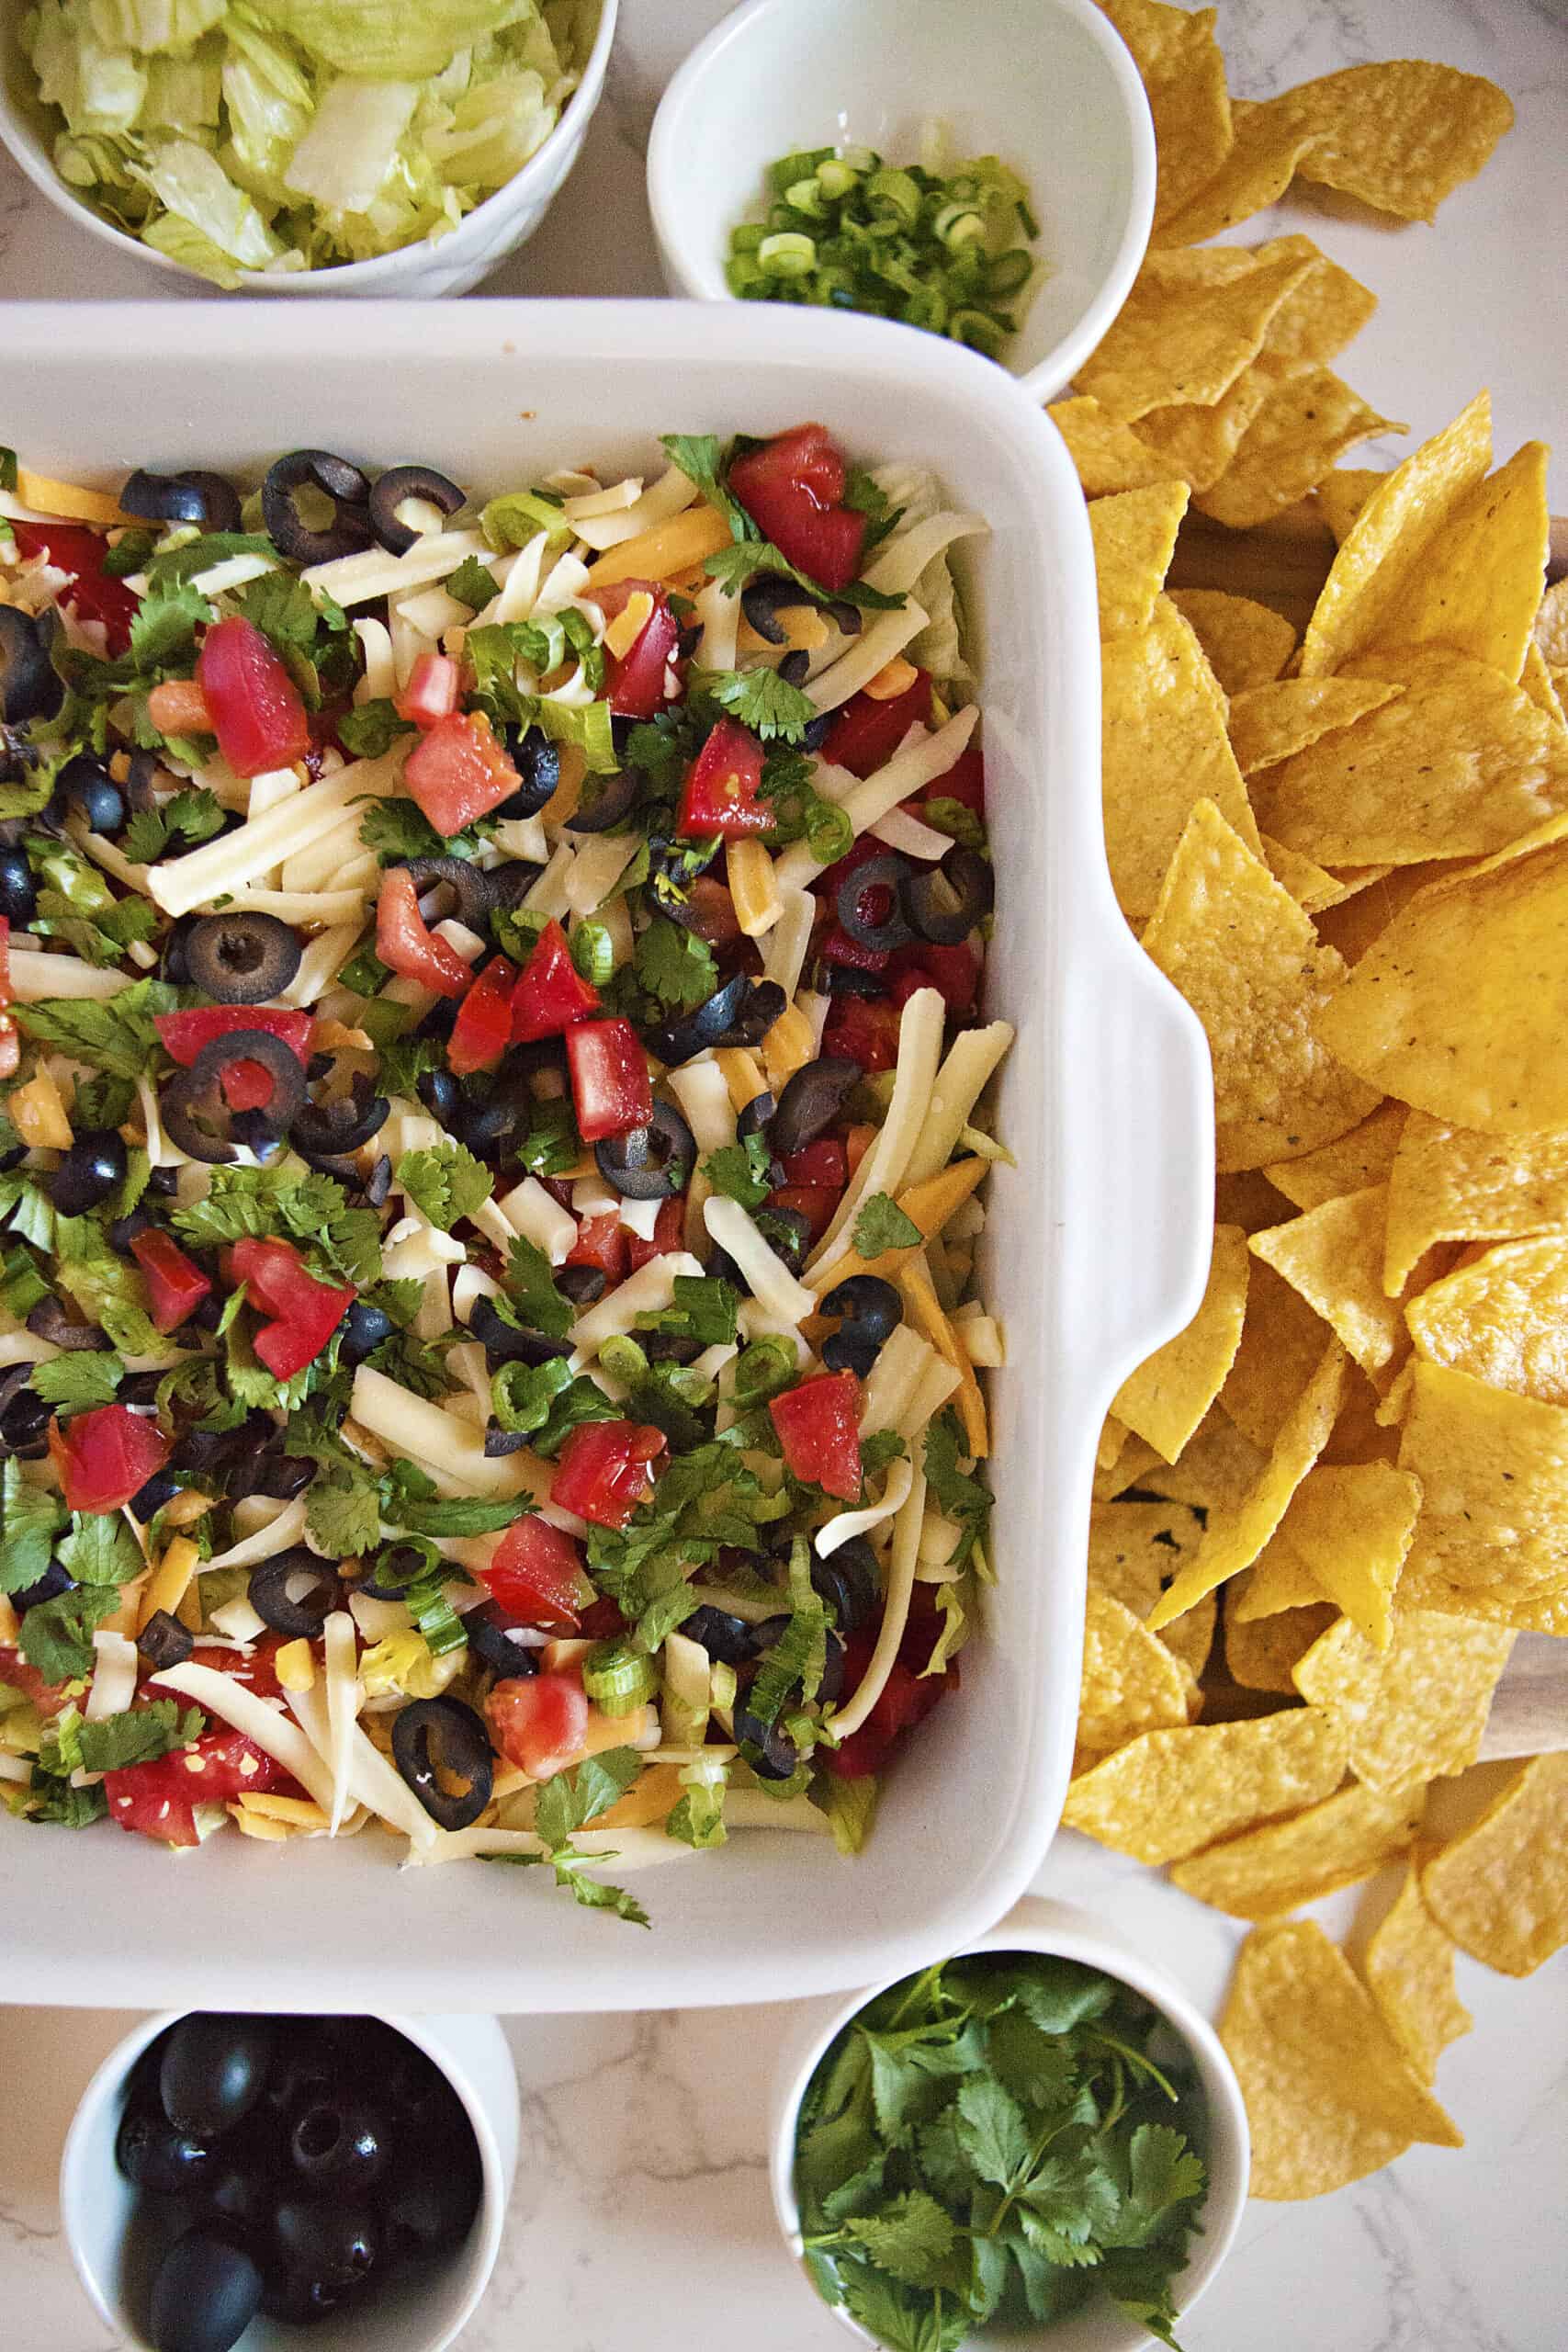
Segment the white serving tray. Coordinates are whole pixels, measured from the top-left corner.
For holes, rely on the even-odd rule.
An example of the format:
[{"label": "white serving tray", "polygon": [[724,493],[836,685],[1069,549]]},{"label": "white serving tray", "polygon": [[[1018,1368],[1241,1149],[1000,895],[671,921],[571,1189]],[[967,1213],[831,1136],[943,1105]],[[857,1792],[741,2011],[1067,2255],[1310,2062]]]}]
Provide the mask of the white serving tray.
[{"label": "white serving tray", "polygon": [[648,469],[660,431],[772,432],[817,416],[863,462],[902,458],[936,466],[955,501],[989,517],[992,537],[964,547],[964,586],[981,666],[989,819],[999,885],[987,1003],[1019,1026],[1001,1089],[1001,1127],[1019,1162],[992,1180],[986,1286],[1009,1331],[1010,1367],[992,1377],[998,1584],[989,1631],[963,1655],[963,1681],[898,1759],[868,1850],[850,1863],[826,1839],[756,1832],[638,1880],[652,1933],[578,1908],[536,1873],[471,1864],[400,1872],[384,1837],[266,1849],[229,1836],[176,1860],[104,1823],[83,1834],[0,1823],[0,1993],[6,2000],[90,2005],[608,2010],[783,1999],[886,1979],[983,1931],[1024,1891],[1057,1826],[1076,1717],[1091,1466],[1100,1418],[1122,1374],[1195,1311],[1206,1267],[1212,1202],[1212,1109],[1199,1024],[1137,947],[1112,901],[1100,842],[1097,603],[1083,496],[1056,431],[1001,370],[938,339],[871,321],[721,305],[489,302],[457,305],[15,305],[7,311],[0,434],[39,472],[114,487],[135,467],[214,466],[254,480],[283,448],[321,446],[378,464],[428,460],[479,492],[516,485],[570,460]]}]

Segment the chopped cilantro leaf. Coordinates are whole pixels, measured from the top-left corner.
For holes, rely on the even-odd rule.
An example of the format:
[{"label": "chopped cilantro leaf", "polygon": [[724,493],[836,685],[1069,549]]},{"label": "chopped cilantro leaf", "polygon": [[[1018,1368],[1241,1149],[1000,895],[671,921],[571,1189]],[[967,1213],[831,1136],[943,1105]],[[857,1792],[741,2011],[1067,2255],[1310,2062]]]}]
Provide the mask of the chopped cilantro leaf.
[{"label": "chopped cilantro leaf", "polygon": [[489,568],[475,556],[470,556],[443,581],[442,584],[448,594],[476,611],[489,605],[497,594],[497,582]]},{"label": "chopped cilantro leaf", "polygon": [[120,1596],[116,1587],[87,1585],[30,1608],[22,1618],[18,1638],[22,1656],[47,1681],[60,1683],[90,1674],[95,1662],[92,1633],[120,1607]]},{"label": "chopped cilantro leaf", "polygon": [[28,1383],[34,1392],[57,1409],[68,1411],[98,1406],[112,1401],[125,1372],[118,1353],[81,1351],[63,1353],[34,1366]]},{"label": "chopped cilantro leaf", "polygon": [[216,836],[223,828],[226,814],[214,795],[205,787],[190,786],[175,794],[163,808],[140,811],[131,817],[123,838],[124,854],[134,862],[150,863],[161,856],[172,842],[195,846]]},{"label": "chopped cilantro leaf", "polygon": [[414,732],[412,722],[402,720],[389,698],[378,697],[369,699],[342,714],[337,722],[337,733],[344,749],[358,759],[382,756],[402,735]]},{"label": "chopped cilantro leaf", "polygon": [[439,1229],[447,1233],[461,1219],[471,1216],[492,1193],[493,1176],[461,1143],[448,1140],[424,1149],[403,1154],[397,1164],[394,1181],[415,1206]]},{"label": "chopped cilantro leaf", "polygon": [[869,1261],[890,1250],[917,1247],[922,1238],[919,1227],[896,1204],[888,1194],[880,1192],[868,1197],[856,1217],[853,1229],[853,1246],[862,1258]]},{"label": "chopped cilantro leaf", "polygon": [[178,990],[165,982],[152,979],[136,982],[108,999],[49,999],[14,1005],[11,1017],[39,1044],[119,1077],[133,1080],[150,1070],[162,1049],[153,1017],[178,1008]]},{"label": "chopped cilantro leaf", "polygon": [[951,1407],[939,1413],[927,1428],[924,1450],[924,1467],[930,1489],[943,1512],[959,1522],[964,1533],[948,1565],[961,1566],[968,1560],[976,1544],[987,1544],[992,1497],[987,1486],[974,1472],[964,1473],[958,1464],[966,1455],[961,1428]]},{"label": "chopped cilantro leaf", "polygon": [[196,628],[215,618],[213,607],[191,582],[152,579],[130,624],[130,652],[139,669],[145,673],[194,655]]},{"label": "chopped cilantro leaf", "polygon": [[508,1295],[515,1305],[525,1329],[554,1338],[564,1338],[575,1317],[573,1306],[556,1286],[549,1261],[543,1250],[525,1237],[516,1237],[511,1243],[504,1279]]},{"label": "chopped cilantro leaf", "polygon": [[8,1457],[0,1470],[0,1592],[12,1593],[24,1589],[44,1574],[51,1555],[55,1536],[64,1521],[63,1507],[57,1497],[46,1489],[33,1487],[23,1478],[19,1462]]},{"label": "chopped cilantro leaf", "polygon": [[693,932],[656,916],[637,938],[633,960],[637,979],[667,1011],[692,1011],[714,994],[718,985],[717,967],[711,947]]},{"label": "chopped cilantro leaf", "polygon": [[205,1717],[194,1707],[182,1712],[176,1700],[161,1698],[139,1708],[85,1721],[73,1706],[53,1721],[39,1749],[39,1763],[45,1771],[63,1777],[73,1771],[107,1772],[155,1759],[193,1743],[205,1731]]},{"label": "chopped cilantro leaf", "polygon": [[793,743],[800,741],[819,713],[808,695],[767,665],[745,671],[697,671],[692,675],[691,692],[707,695],[736,720],[766,741],[778,739]]},{"label": "chopped cilantro leaf", "polygon": [[703,1172],[715,1192],[736,1201],[750,1211],[760,1206],[772,1190],[771,1158],[764,1137],[755,1132],[735,1145],[721,1147],[703,1161]]}]

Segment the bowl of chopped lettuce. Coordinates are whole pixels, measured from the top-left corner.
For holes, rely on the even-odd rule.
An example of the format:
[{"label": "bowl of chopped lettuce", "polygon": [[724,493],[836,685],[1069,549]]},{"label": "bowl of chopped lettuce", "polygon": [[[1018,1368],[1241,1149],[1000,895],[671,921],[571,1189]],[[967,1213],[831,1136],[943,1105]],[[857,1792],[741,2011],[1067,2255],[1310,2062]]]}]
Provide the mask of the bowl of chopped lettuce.
[{"label": "bowl of chopped lettuce", "polygon": [[428,297],[465,292],[535,232],[575,162],[603,89],[618,0],[428,0],[390,7],[377,0],[42,0],[0,25],[0,136],[28,176],[70,217],[153,268],[230,290],[286,294]]}]

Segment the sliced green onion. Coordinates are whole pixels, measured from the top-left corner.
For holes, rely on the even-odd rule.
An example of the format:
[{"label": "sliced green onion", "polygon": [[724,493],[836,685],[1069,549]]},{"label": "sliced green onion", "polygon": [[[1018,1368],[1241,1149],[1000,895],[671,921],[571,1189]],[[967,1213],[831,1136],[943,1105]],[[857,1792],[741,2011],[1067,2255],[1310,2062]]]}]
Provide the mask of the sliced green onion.
[{"label": "sliced green onion", "polygon": [[1022,247],[1010,249],[988,263],[985,275],[987,290],[993,297],[1006,299],[1021,291],[1027,283],[1033,267],[1032,258]]},{"label": "sliced green onion", "polygon": [[858,184],[861,175],[846,159],[829,157],[818,169],[817,179],[821,194],[832,201],[840,201],[851,194]]},{"label": "sliced green onion", "polygon": [[606,986],[614,974],[615,964],[615,949],[609,931],[603,923],[584,919],[579,922],[571,933],[570,945],[572,962],[580,977],[597,989]]},{"label": "sliced green onion", "polygon": [[792,184],[815,174],[822,163],[832,160],[833,149],[828,147],[811,151],[797,151],[780,159],[769,167],[768,177],[770,185],[780,195],[784,194]]},{"label": "sliced green onion", "polygon": [[766,232],[761,223],[741,223],[734,229],[731,235],[731,250],[734,254],[754,254],[759,250]]},{"label": "sliced green onion", "polygon": [[785,191],[785,202],[793,211],[820,219],[825,214],[824,195],[817,175],[794,182]]},{"label": "sliced green onion", "polygon": [[1003,339],[1003,332],[993,319],[977,310],[964,309],[954,313],[947,329],[950,338],[960,341],[969,347],[992,359],[998,357]]},{"label": "sliced green onion", "polygon": [[730,292],[741,300],[765,298],[771,281],[750,254],[731,256],[726,265],[726,277]]},{"label": "sliced green onion", "polygon": [[768,236],[758,250],[758,262],[765,274],[780,278],[803,277],[815,266],[817,255],[814,239],[801,232],[785,232]]},{"label": "sliced green onion", "polygon": [[953,249],[983,241],[986,233],[984,219],[976,207],[960,200],[945,204],[936,213],[932,224],[934,233],[942,243]]},{"label": "sliced green onion", "polygon": [[653,1660],[638,1653],[625,1640],[612,1640],[598,1644],[582,1663],[582,1684],[586,1697],[606,1715],[616,1717],[632,1713],[654,1695],[659,1686],[659,1671]]},{"label": "sliced green onion", "polygon": [[866,184],[866,198],[874,211],[886,216],[891,216],[907,227],[913,227],[919,218],[922,199],[919,185],[910,172],[898,169],[883,169],[873,174]]}]

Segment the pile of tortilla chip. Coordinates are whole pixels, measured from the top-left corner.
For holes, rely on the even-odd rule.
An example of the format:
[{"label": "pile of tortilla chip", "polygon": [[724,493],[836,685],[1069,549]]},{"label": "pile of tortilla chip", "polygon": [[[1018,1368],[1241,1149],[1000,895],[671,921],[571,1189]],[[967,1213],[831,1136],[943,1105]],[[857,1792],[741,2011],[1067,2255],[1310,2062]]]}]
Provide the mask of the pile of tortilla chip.
[{"label": "pile of tortilla chip", "polygon": [[[1249,2105],[1257,2196],[1304,2198],[1361,2177],[1416,2141],[1460,2144],[1431,2088],[1441,2048],[1471,2022],[1453,1991],[1454,1950],[1522,1975],[1568,1939],[1568,1861],[1555,1824],[1568,1792],[1568,1756],[1476,1765],[1495,1690],[1519,1630],[1568,1634],[1568,585],[1542,591],[1549,533],[1544,449],[1532,443],[1495,469],[1485,394],[1391,474],[1328,472],[1338,445],[1274,429],[1368,299],[1302,239],[1246,254],[1179,248],[1279,194],[1293,172],[1417,218],[1481,163],[1509,117],[1502,94],[1439,66],[1360,67],[1258,107],[1230,107],[1207,12],[1101,0],[1140,58],[1161,135],[1160,244],[1062,421],[1090,502],[1103,650],[1105,831],[1111,877],[1126,919],[1201,1019],[1213,1059],[1218,1174],[1212,1273],[1193,1322],[1123,1383],[1099,1448],[1078,1747],[1065,1820],[1253,1926],[1222,2026]],[[1167,592],[1166,578],[1191,498],[1226,523],[1274,513],[1309,492],[1339,544],[1304,634],[1269,607],[1219,589]],[[1297,1909],[1395,1865],[1370,1894],[1345,1953]]]}]

